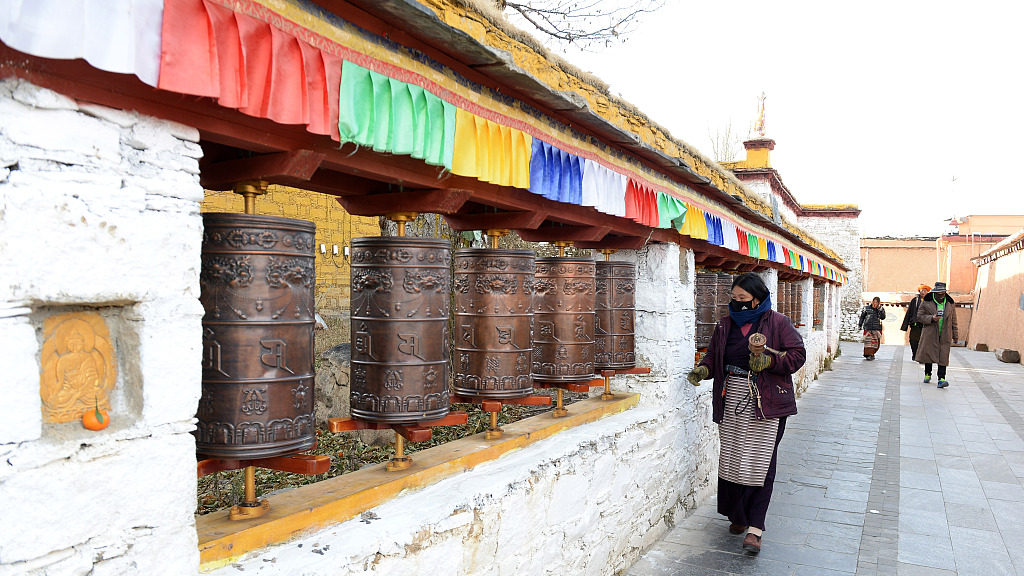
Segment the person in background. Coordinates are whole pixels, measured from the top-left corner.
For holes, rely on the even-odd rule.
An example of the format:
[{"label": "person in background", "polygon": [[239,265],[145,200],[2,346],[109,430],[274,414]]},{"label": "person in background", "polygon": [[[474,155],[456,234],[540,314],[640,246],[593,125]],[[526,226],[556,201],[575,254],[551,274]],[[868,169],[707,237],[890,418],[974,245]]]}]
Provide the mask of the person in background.
[{"label": "person in background", "polygon": [[[784,432],[787,417],[798,413],[791,375],[804,365],[806,353],[802,339],[788,317],[772,310],[769,289],[757,274],[748,272],[737,276],[732,283],[732,299],[729,305],[729,316],[721,318],[714,331],[706,355],[686,377],[695,387],[704,379],[713,378],[713,421],[718,424],[720,436],[720,454],[718,488],[718,513],[728,517],[732,534],[746,534],[741,547],[751,554],[758,554],[776,473],[777,449]],[[749,338],[757,332],[767,339],[763,353],[752,353]]]},{"label": "person in background", "polygon": [[921,301],[932,288],[924,283],[917,288],[918,295],[913,298],[908,305],[908,308],[902,323],[901,330],[905,332],[909,330],[908,338],[910,343],[912,354],[912,359],[916,358],[922,331],[922,324],[917,321],[917,313]]},{"label": "person in background", "polygon": [[958,330],[955,311],[955,303],[946,292],[946,283],[936,282],[934,288],[922,299],[918,309],[917,319],[922,325],[921,339],[915,361],[924,364],[925,373],[924,382],[930,383],[933,364],[938,364],[937,374],[938,378],[937,387],[941,389],[949,385],[945,377],[949,360],[950,348],[954,340],[958,340]]},{"label": "person in background", "polygon": [[886,316],[884,308],[881,305],[880,298],[876,296],[872,300],[870,304],[864,308],[860,316],[859,323],[859,327],[864,329],[864,341],[863,354],[866,359],[870,361],[875,360],[875,354],[880,346],[883,328],[882,323]]}]

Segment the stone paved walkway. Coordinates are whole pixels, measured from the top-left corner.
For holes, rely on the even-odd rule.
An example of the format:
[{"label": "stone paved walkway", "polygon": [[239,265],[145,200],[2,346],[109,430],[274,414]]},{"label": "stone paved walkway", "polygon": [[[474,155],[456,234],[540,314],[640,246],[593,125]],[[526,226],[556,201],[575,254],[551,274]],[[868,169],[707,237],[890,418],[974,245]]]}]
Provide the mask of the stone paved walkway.
[{"label": "stone paved walkway", "polygon": [[1000,363],[993,354],[954,347],[947,375],[950,386],[942,390],[922,382],[923,367],[910,359],[910,346],[883,346],[872,363],[862,359],[859,344],[845,342],[831,372],[824,372],[798,403],[799,415],[790,418],[780,447],[778,472],[760,555],[752,556],[741,550],[742,536],[729,535],[727,519],[717,514],[714,496],[668,534],[627,571],[628,576],[665,576],[745,574],[786,575],[1024,575],[1024,365]]}]

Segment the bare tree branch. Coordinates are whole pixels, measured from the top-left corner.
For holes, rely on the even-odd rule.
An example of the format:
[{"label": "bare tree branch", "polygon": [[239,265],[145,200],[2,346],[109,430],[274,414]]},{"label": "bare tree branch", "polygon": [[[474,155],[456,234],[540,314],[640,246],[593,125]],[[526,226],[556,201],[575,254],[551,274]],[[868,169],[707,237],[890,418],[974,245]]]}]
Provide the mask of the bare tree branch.
[{"label": "bare tree branch", "polygon": [[665,0],[531,0],[526,3],[506,0],[494,0],[498,7],[504,9],[512,19],[527,23],[550,40],[587,49],[597,43],[604,45],[616,40],[624,41],[625,36],[636,29],[642,16],[656,11],[664,5]]}]

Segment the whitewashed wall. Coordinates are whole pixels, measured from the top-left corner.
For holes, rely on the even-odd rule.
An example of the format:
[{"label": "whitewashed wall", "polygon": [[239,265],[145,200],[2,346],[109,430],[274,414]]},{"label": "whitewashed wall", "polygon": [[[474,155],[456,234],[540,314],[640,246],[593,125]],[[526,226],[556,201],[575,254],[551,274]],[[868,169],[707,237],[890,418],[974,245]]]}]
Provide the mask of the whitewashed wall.
[{"label": "whitewashed wall", "polygon": [[850,269],[848,273],[849,280],[840,290],[839,332],[842,339],[862,341],[862,336],[857,327],[860,311],[863,307],[862,298],[862,277],[860,255],[860,238],[859,219],[853,218],[802,217],[797,220],[798,225],[823,241],[843,259],[845,265]]},{"label": "whitewashed wall", "polygon": [[[198,132],[192,128],[127,112],[81,103],[17,79],[0,80],[0,345],[5,353],[2,383],[5,416],[0,423],[0,574],[95,575],[196,573],[199,562],[194,518],[195,498],[194,413],[200,390],[200,339],[202,308],[199,302],[198,273],[201,235]],[[99,312],[109,326],[120,372],[112,400],[111,427],[99,432],[86,431],[79,422],[55,425],[42,422],[40,392],[41,325],[52,314],[77,311]]]}]

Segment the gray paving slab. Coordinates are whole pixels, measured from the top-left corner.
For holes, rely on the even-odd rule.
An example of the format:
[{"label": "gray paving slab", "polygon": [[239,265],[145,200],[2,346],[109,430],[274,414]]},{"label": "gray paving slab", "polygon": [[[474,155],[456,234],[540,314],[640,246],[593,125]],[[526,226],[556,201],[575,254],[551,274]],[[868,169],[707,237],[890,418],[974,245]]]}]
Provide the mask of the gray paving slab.
[{"label": "gray paving slab", "polygon": [[1019,545],[1024,527],[1024,366],[1000,363],[993,354],[954,348],[947,376],[951,386],[944,389],[922,382],[923,367],[911,360],[909,346],[882,346],[873,363],[862,360],[858,344],[843,342],[843,353],[798,401],[799,415],[790,418],[779,451],[778,473],[760,555],[751,556],[740,549],[742,537],[728,534],[728,520],[716,513],[716,497],[704,502],[653,546],[626,572],[626,576],[664,576],[753,574],[782,575],[935,575],[1024,575],[1024,546]]}]

